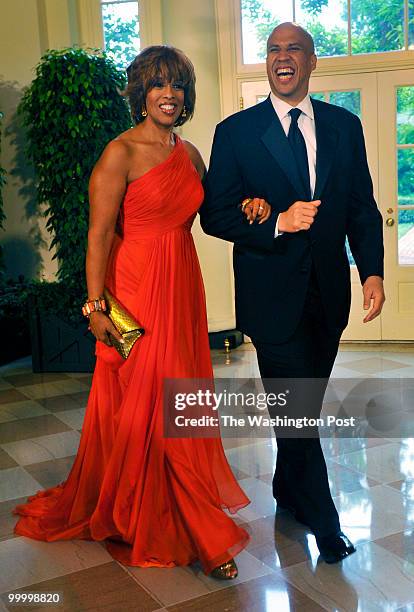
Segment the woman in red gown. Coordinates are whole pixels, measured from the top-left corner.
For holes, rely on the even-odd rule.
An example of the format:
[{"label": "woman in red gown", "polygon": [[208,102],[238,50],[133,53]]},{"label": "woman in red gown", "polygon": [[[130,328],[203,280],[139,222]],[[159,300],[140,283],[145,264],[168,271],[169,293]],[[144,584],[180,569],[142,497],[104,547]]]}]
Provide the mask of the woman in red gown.
[{"label": "woman in red gown", "polygon": [[163,378],[212,378],[204,292],[199,265],[191,233],[192,222],[203,199],[202,177],[206,168],[196,148],[173,133],[173,125],[180,125],[193,116],[195,97],[195,78],[191,62],[178,49],[159,45],[142,51],[128,69],[128,95],[136,126],[109,143],[93,171],[90,183],[90,222],[86,268],[89,299],[101,296],[105,285],[145,329],[145,335],[137,341],[125,361],[111,345],[110,338],[120,336],[104,312],[91,312],[89,325],[97,339],[97,359],[78,452],[69,475],[63,483],[37,493],[13,510],[20,515],[14,533],[45,541],[79,538],[104,541],[111,556],[125,565],[171,567],[200,561],[205,573],[226,580],[238,575],[233,557],[247,545],[248,535],[222,509],[234,512],[249,503],[227,463],[220,438],[167,438],[163,436]]}]

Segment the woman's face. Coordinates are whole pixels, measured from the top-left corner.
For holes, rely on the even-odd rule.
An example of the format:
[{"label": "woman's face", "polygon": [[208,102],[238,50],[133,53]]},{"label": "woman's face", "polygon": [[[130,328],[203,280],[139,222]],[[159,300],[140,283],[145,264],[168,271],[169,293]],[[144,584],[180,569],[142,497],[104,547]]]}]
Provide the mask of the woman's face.
[{"label": "woman's face", "polygon": [[167,81],[164,77],[159,77],[155,82],[152,88],[148,91],[146,99],[146,106],[149,118],[155,123],[164,127],[172,127],[176,122],[182,111],[184,103],[184,87],[182,83],[178,81]]}]

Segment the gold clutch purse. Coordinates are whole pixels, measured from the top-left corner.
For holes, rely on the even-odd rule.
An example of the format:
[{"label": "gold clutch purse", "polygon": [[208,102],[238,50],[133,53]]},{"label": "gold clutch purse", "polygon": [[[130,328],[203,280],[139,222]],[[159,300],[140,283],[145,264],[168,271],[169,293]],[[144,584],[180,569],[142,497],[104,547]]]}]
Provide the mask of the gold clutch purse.
[{"label": "gold clutch purse", "polygon": [[145,332],[145,330],[139,326],[138,322],[128,313],[123,308],[111,293],[105,287],[104,294],[107,310],[107,314],[118,331],[122,336],[124,340],[124,344],[119,343],[112,335],[111,339],[112,344],[119,354],[125,359],[127,358],[134,344]]}]

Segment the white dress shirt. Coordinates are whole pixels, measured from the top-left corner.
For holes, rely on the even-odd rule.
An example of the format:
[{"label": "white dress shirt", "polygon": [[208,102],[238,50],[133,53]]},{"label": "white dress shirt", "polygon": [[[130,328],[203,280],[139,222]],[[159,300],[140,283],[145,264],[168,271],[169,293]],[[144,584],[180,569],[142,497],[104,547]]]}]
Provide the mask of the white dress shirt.
[{"label": "white dress shirt", "polygon": [[[314,193],[316,180],[316,133],[314,115],[312,104],[308,94],[297,106],[302,112],[298,119],[298,126],[304,138],[307,152],[311,193],[312,198]],[[294,107],[276,96],[271,92],[270,99],[287,137],[292,119],[288,112]],[[278,231],[278,225],[279,217],[278,217],[275,230],[275,237],[283,233]]]}]

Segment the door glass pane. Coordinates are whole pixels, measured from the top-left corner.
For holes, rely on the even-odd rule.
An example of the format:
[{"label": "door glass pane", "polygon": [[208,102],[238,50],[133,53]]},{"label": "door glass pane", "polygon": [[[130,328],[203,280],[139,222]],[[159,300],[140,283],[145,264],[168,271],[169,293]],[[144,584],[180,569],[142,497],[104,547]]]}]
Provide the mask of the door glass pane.
[{"label": "door glass pane", "polygon": [[414,86],[397,87],[397,144],[409,144],[414,145]]},{"label": "door glass pane", "polygon": [[109,56],[113,58],[120,68],[125,69],[127,66],[135,57],[139,53],[140,47],[139,20],[138,13],[138,1],[134,0],[128,1],[122,0],[117,2],[108,2],[102,1],[101,5],[105,45],[105,49]]},{"label": "door glass pane", "polygon": [[351,90],[349,91],[319,92],[310,92],[311,97],[317,100],[326,101],[344,108],[355,114],[361,118],[361,99],[359,90]]},{"label": "door glass pane", "polygon": [[397,150],[398,172],[398,202],[399,206],[414,205],[414,147],[412,148],[406,148]]},{"label": "door glass pane", "polygon": [[[349,91],[335,91],[329,93],[329,102],[336,105],[340,106],[361,117],[361,107],[360,90],[351,90]],[[348,239],[346,241],[346,250],[348,257],[350,265],[355,265],[355,261],[350,250]]]},{"label": "door glass pane", "polygon": [[[360,90],[351,90],[349,91],[319,92],[310,93],[311,97],[323,101],[327,100],[331,103],[343,107],[361,117],[361,107]],[[345,247],[350,265],[355,265],[355,261],[350,250],[349,244],[347,238]]]},{"label": "door glass pane", "polygon": [[338,91],[330,93],[329,102],[336,105],[340,106],[361,117],[361,109],[360,90],[354,90],[352,91]]},{"label": "door glass pane", "polygon": [[409,21],[408,26],[408,45],[409,49],[414,49],[414,0],[408,0]]},{"label": "door glass pane", "polygon": [[325,101],[325,93],[323,92],[316,92],[314,93],[310,92],[310,96],[314,99],[316,100]]},{"label": "door glass pane", "polygon": [[402,86],[396,88],[396,105],[397,109],[396,116],[398,184],[398,257],[400,265],[414,265],[414,211],[404,207],[414,206],[414,86]]},{"label": "door glass pane", "polygon": [[399,265],[414,265],[414,210],[401,210],[400,208],[398,216],[398,243]]},{"label": "door glass pane", "polygon": [[308,30],[314,39],[317,54],[319,57],[344,55],[348,54],[348,35],[347,0],[325,0],[322,2],[319,0],[296,0],[296,12],[295,20]]},{"label": "door glass pane", "polygon": [[267,39],[274,27],[279,23],[293,20],[293,4],[292,0],[279,0],[276,2],[273,0],[241,0],[242,31],[243,63],[248,64],[265,62],[266,58],[266,47]]},{"label": "door glass pane", "polygon": [[348,258],[350,265],[356,265],[355,262],[355,261],[351,252],[348,240],[348,238],[346,238],[346,243],[345,245]]}]

